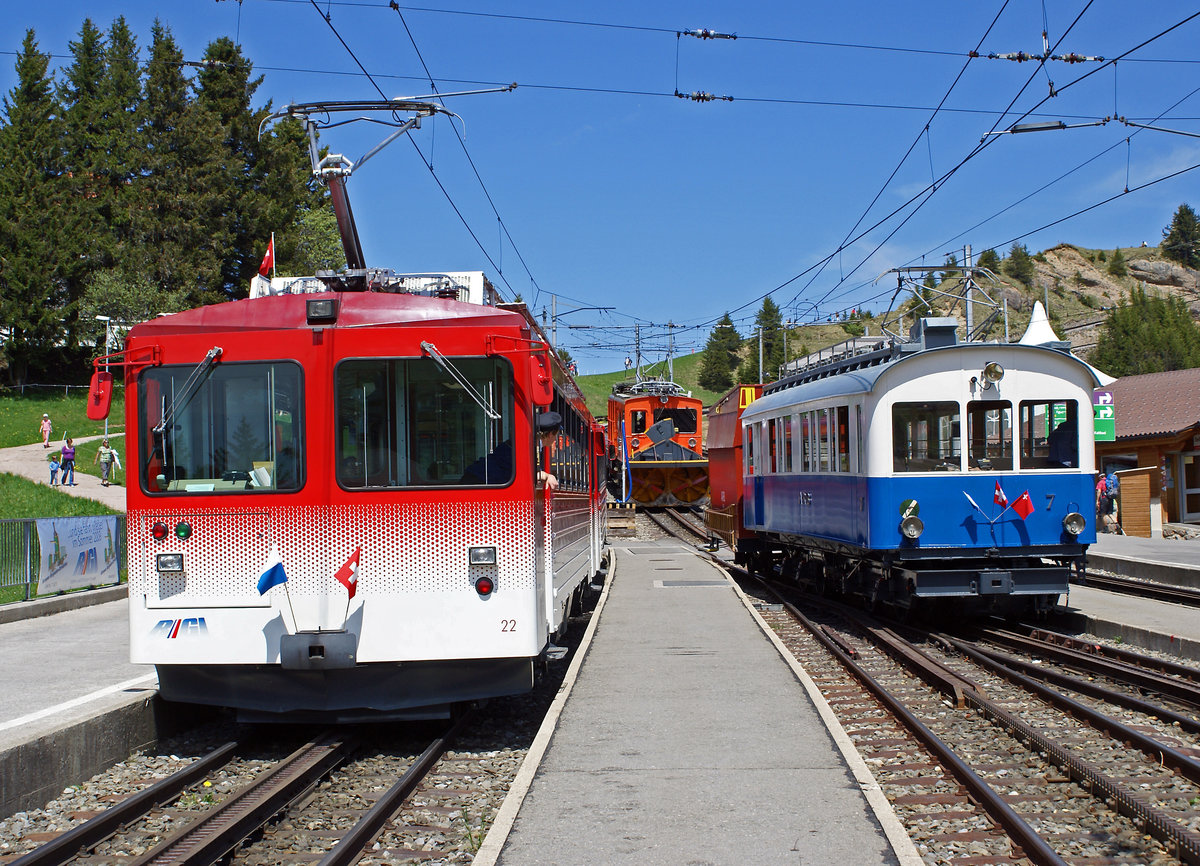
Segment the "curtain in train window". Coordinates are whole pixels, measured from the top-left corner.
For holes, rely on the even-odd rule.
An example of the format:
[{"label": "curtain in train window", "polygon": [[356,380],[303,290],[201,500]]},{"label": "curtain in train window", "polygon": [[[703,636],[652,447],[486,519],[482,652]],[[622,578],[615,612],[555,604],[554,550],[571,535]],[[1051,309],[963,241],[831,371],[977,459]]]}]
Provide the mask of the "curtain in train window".
[{"label": "curtain in train window", "polygon": [[825,472],[831,471],[832,438],[833,434],[830,422],[828,408],[815,411],[818,442],[818,471]]},{"label": "curtain in train window", "polygon": [[837,458],[835,471],[844,472],[850,472],[850,445],[849,422],[849,406],[838,406],[834,411],[836,419],[837,445]]},{"label": "curtain in train window", "polygon": [[971,401],[967,403],[968,426],[968,469],[972,471],[986,471],[1009,470],[1013,469],[1012,450],[1012,409],[1010,401]]},{"label": "curtain in train window", "polygon": [[960,411],[957,402],[938,401],[901,403],[894,404],[892,413],[893,439],[893,468],[897,472],[961,471]]},{"label": "curtain in train window", "polygon": [[146,491],[184,494],[247,493],[297,489],[302,485],[303,373],[295,362],[270,362],[266,363],[219,364],[206,368],[189,365],[157,367],[144,372],[139,380],[140,428],[143,432],[141,481]]},{"label": "curtain in train window", "polygon": [[470,391],[432,358],[344,360],[335,372],[335,453],[337,481],[344,487],[357,489],[436,485],[506,485],[513,480],[517,453],[529,453],[530,445],[513,442],[512,366],[503,358],[452,358],[448,360],[471,387]]},{"label": "curtain in train window", "polygon": [[801,443],[801,471],[807,473],[815,471],[813,456],[812,423],[812,412],[802,412],[800,421],[801,429],[800,433]]},{"label": "curtain in train window", "polygon": [[768,442],[768,452],[766,472],[775,474],[778,470],[778,440],[779,438],[778,419],[771,419],[767,422]]},{"label": "curtain in train window", "polygon": [[793,416],[789,415],[781,419],[783,434],[783,440],[780,457],[781,464],[780,471],[788,474],[794,470],[793,461]]},{"label": "curtain in train window", "polygon": [[1023,469],[1078,467],[1079,460],[1078,403],[1073,400],[1048,400],[1044,401],[1021,401],[1019,409],[1020,463]]}]

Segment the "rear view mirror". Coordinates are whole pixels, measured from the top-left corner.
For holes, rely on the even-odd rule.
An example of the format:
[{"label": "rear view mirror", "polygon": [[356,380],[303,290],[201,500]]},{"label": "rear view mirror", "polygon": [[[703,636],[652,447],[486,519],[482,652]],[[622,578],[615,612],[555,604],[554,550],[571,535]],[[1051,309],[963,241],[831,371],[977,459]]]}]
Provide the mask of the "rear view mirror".
[{"label": "rear view mirror", "polygon": [[96,370],[93,375],[90,383],[87,404],[87,416],[90,420],[97,421],[106,419],[109,414],[112,395],[113,377],[111,373],[103,370]]},{"label": "rear view mirror", "polygon": [[533,352],[531,356],[530,370],[531,378],[531,395],[533,403],[541,408],[551,405],[553,398],[553,375],[550,367],[549,356],[547,352]]}]

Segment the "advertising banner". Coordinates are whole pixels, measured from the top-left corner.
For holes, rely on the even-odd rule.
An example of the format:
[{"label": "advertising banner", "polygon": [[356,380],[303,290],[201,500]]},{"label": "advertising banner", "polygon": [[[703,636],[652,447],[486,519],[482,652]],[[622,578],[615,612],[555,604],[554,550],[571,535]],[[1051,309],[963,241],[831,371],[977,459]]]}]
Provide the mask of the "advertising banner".
[{"label": "advertising banner", "polygon": [[44,594],[84,587],[118,583],[119,574],[116,542],[117,516],[51,518],[39,519],[36,523],[41,550],[39,567],[38,594]]}]

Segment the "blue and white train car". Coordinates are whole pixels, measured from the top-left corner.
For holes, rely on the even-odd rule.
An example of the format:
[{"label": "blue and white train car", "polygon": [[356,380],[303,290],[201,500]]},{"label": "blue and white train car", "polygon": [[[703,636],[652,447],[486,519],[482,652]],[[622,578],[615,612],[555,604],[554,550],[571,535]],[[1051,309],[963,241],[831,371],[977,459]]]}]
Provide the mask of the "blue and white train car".
[{"label": "blue and white train car", "polygon": [[1087,545],[1095,541],[1092,391],[1101,382],[1096,371],[1059,342],[983,343],[958,343],[954,318],[919,320],[908,342],[881,342],[878,349],[808,370],[774,384],[743,415],[744,526],[756,534],[738,548],[738,558],[766,574],[776,570],[826,591],[860,594],[873,602],[912,608],[934,599],[959,599],[973,607],[1008,613],[1048,611],[1066,590],[1072,569],[1082,569]]}]

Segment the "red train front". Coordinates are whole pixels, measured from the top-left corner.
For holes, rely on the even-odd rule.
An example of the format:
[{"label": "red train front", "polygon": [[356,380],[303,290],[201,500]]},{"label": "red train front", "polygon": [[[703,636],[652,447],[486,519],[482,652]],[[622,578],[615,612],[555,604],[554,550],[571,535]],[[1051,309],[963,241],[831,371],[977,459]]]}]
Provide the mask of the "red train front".
[{"label": "red train front", "polygon": [[[574,383],[562,372],[525,310],[400,293],[322,292],[253,298],[162,317],[133,328],[127,340],[128,530],[132,661],[157,665],[163,697],[237,707],[245,718],[392,718],[440,714],[456,702],[523,691],[531,686],[535,660],[547,650],[599,561],[601,487],[595,426]],[[550,418],[554,454],[540,453],[538,427]],[[538,480],[539,468],[559,476],[554,492]]]}]

